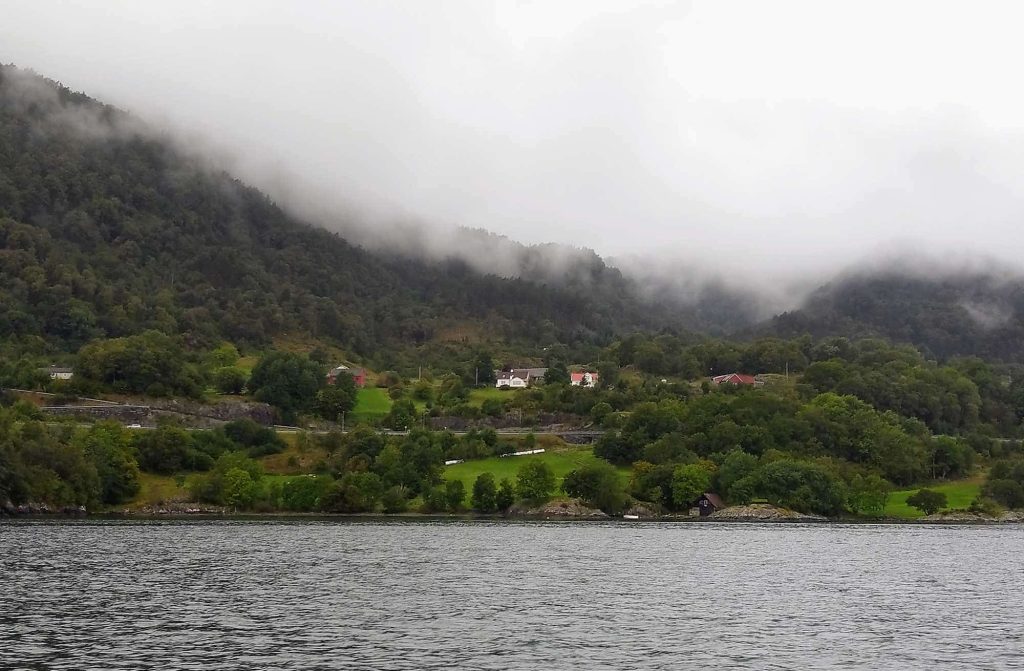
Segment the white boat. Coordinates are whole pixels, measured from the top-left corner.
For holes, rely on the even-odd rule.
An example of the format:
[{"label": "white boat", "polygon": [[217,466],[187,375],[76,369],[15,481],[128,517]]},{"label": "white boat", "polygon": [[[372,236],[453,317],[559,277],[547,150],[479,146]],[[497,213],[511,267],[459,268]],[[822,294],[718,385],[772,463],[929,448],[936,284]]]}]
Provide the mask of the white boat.
[{"label": "white boat", "polygon": [[639,519],[639,515],[633,515],[625,514],[627,515],[623,515],[623,519],[635,520]]}]

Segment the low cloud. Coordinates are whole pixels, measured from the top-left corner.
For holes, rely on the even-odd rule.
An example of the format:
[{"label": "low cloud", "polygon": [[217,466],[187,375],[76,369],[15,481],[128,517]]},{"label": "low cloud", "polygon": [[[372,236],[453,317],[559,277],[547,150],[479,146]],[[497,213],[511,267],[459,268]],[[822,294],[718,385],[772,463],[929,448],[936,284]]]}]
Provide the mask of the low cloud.
[{"label": "low cloud", "polygon": [[796,305],[814,284],[852,266],[904,271],[894,251],[990,259],[1016,274],[1024,248],[1018,229],[1024,210],[1024,95],[1011,86],[1024,46],[1014,34],[1023,10],[1011,3],[991,3],[965,14],[959,5],[930,2],[886,3],[636,3],[605,1],[573,5],[452,0],[428,10],[410,3],[277,3],[252,0],[214,4],[120,2],[86,6],[15,0],[7,4],[0,30],[0,59],[32,68],[130,112],[178,138],[181,145],[260,188],[294,214],[374,249],[440,259],[457,258],[486,273],[544,278],[600,253],[653,295],[669,294],[691,300],[754,287],[760,312]]}]

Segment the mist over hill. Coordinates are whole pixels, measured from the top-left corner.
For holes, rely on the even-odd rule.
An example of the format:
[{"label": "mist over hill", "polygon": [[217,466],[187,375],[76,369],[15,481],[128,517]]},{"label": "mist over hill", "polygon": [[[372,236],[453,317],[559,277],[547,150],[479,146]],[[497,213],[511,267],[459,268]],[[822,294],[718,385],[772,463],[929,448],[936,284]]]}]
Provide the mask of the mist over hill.
[{"label": "mist over hill", "polygon": [[460,253],[416,254],[416,240],[370,252],[335,233],[306,224],[285,212],[261,192],[242,183],[137,119],[29,72],[5,65],[0,71],[0,297],[0,335],[11,338],[44,337],[72,350],[93,337],[122,335],[148,329],[181,334],[194,342],[209,343],[221,339],[259,343],[286,332],[302,332],[368,354],[390,346],[413,345],[446,338],[534,343],[600,341],[636,329],[704,330],[713,326],[681,303],[654,305],[635,283],[590,251],[547,245],[529,247],[479,231],[461,231],[453,240]]},{"label": "mist over hill", "polygon": [[13,339],[40,338],[61,349],[73,350],[94,337],[112,337],[153,329],[182,335],[198,345],[225,339],[260,344],[279,335],[298,332],[330,341],[366,356],[386,349],[446,341],[519,343],[525,345],[602,343],[637,330],[753,337],[759,335],[878,336],[913,344],[936,358],[974,354],[1006,361],[1024,355],[1024,279],[1007,267],[946,268],[902,259],[853,268],[808,293],[809,276],[800,284],[716,277],[697,266],[632,257],[607,261],[588,248],[552,244],[528,245],[483,230],[456,228],[445,234],[412,221],[376,229],[380,237],[360,245],[288,213],[259,191],[233,178],[199,151],[136,118],[30,72],[3,65],[0,76],[0,336]]},{"label": "mist over hill", "polygon": [[958,356],[980,356],[990,360],[1019,361],[1024,354],[1024,277],[998,268],[942,271],[934,268],[927,273],[898,267],[851,272],[828,283],[813,292],[799,308],[778,315],[755,331],[786,337],[808,333],[814,336],[883,337],[893,341],[913,344],[929,357],[943,360]]}]

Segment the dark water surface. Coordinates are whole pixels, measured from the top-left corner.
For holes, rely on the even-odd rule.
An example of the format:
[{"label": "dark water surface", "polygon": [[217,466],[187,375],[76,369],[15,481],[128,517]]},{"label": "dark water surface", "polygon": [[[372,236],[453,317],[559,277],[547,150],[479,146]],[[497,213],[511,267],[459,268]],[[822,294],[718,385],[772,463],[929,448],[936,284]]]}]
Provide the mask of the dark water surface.
[{"label": "dark water surface", "polygon": [[1024,668],[1024,528],[855,525],[632,524],[444,522],[0,522],[0,669],[657,669],[997,669]]}]

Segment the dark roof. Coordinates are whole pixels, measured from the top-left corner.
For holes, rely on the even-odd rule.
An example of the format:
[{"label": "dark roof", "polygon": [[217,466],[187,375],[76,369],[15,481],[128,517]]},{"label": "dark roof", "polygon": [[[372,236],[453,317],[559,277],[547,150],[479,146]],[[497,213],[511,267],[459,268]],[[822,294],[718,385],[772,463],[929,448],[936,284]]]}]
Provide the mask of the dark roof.
[{"label": "dark roof", "polygon": [[717,384],[725,383],[725,382],[737,384],[756,384],[756,380],[754,376],[737,373],[730,374],[714,376],[711,380]]},{"label": "dark roof", "polygon": [[722,509],[726,507],[723,501],[718,495],[714,493],[709,493],[707,492],[702,495],[709,501],[714,508],[718,509]]},{"label": "dark roof", "polygon": [[52,365],[44,369],[51,373],[73,373],[73,368]]}]

